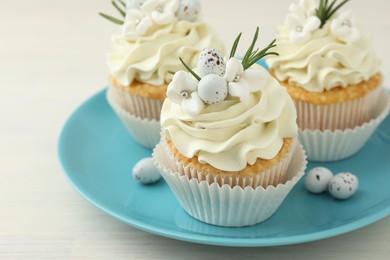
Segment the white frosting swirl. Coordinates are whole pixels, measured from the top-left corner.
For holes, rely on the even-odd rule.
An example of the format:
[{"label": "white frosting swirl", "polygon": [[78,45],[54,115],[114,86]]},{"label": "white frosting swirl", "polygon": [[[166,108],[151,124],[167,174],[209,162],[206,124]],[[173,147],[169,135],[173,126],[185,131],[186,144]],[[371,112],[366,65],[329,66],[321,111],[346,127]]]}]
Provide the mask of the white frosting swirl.
[{"label": "white frosting swirl", "polygon": [[[166,98],[163,106],[161,116],[161,123],[168,137],[183,156],[190,158],[197,156],[200,163],[207,163],[218,169],[225,171],[238,171],[244,169],[248,164],[253,165],[258,158],[271,159],[277,155],[283,144],[283,138],[295,137],[297,132],[296,113],[292,100],[276,80],[267,73],[266,83],[259,91],[251,93],[248,99],[243,102],[231,97],[216,105],[209,105],[198,115],[190,116],[182,110],[181,106]],[[252,66],[253,69],[265,70],[259,66]]]},{"label": "white frosting swirl", "polygon": [[202,49],[212,46],[224,53],[224,46],[222,42],[206,24],[198,22],[179,21],[159,28],[151,28],[155,32],[147,36],[142,36],[133,41],[129,41],[120,35],[115,35],[112,40],[113,50],[108,55],[108,63],[111,73],[118,82],[127,87],[133,80],[135,80],[158,86],[170,81],[172,77],[168,72],[182,70],[183,66],[180,62],[179,57],[183,57],[183,60],[194,67],[196,66],[197,55]]},{"label": "white frosting swirl", "polygon": [[277,40],[277,47],[272,50],[279,53],[279,56],[271,56],[267,59],[267,63],[280,81],[286,81],[312,92],[322,92],[333,88],[339,86],[345,87],[352,84],[356,84],[368,79],[375,75],[378,71],[380,62],[376,57],[374,53],[369,35],[360,29],[361,37],[357,41],[346,43],[339,40],[330,32],[330,23],[327,23],[323,29],[319,29],[313,32],[310,40],[306,42],[291,42],[289,39],[289,30],[285,27],[281,28]]}]

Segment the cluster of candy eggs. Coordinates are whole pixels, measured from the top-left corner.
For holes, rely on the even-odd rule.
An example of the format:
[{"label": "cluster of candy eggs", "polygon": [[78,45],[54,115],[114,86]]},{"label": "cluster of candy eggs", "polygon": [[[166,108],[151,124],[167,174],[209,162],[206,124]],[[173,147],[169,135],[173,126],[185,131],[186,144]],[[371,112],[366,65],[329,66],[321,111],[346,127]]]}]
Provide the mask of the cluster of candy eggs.
[{"label": "cluster of candy eggs", "polygon": [[321,193],[327,190],[332,197],[342,200],[349,198],[357,191],[359,184],[358,178],[354,175],[350,173],[346,172],[340,173],[335,175],[328,169],[324,167],[316,167],[309,171],[305,178],[305,186],[310,192],[315,193]]},{"label": "cluster of candy eggs", "polygon": [[200,98],[206,103],[212,105],[218,104],[222,102],[227,97],[228,91],[227,82],[223,77],[225,73],[226,67],[225,63],[222,57],[215,48],[206,48],[200,52],[198,57],[197,66],[196,70],[201,79],[198,86],[198,93]]}]

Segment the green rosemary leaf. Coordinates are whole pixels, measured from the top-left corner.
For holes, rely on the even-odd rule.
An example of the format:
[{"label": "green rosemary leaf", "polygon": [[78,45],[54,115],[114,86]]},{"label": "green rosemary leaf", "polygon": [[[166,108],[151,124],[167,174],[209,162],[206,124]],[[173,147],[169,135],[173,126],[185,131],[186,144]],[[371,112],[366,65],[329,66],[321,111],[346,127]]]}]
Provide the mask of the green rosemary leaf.
[{"label": "green rosemary leaf", "polygon": [[245,64],[247,64],[249,58],[252,53],[254,46],[257,41],[259,32],[259,26],[258,28],[257,26],[256,31],[251,44],[246,53],[244,56],[243,61],[242,59],[242,64],[245,68]]},{"label": "green rosemary leaf", "polygon": [[125,11],[120,8],[114,0],[112,0],[111,4],[112,2],[112,4],[119,13],[120,13],[124,18],[126,14]]},{"label": "green rosemary leaf", "polygon": [[336,4],[337,0],[333,0],[329,5],[329,0],[320,0],[319,6],[317,7],[315,11],[316,15],[320,20],[321,21],[320,28],[324,28],[323,27],[327,21],[328,20],[345,4],[350,0],[345,0],[336,6]]},{"label": "green rosemary leaf", "polygon": [[179,57],[179,59],[183,65],[188,71],[190,73],[199,81],[201,80],[201,78],[185,63],[181,57]]},{"label": "green rosemary leaf", "polygon": [[235,40],[232,47],[229,57],[229,59],[233,57],[234,57],[234,56],[236,52],[237,47],[241,37],[242,33],[240,33]]},{"label": "green rosemary leaf", "polygon": [[338,0],[333,0],[333,1],[329,7],[329,10],[333,10],[332,9],[334,5],[337,1]]},{"label": "green rosemary leaf", "polygon": [[177,72],[170,71],[168,71],[169,74],[173,75]]},{"label": "green rosemary leaf", "polygon": [[103,13],[99,13],[99,15],[100,15],[106,19],[114,23],[119,25],[123,25],[124,23],[125,22],[121,20],[108,15]]},{"label": "green rosemary leaf", "polygon": [[276,43],[276,39],[274,39],[268,46],[260,51],[260,52],[257,50],[251,54],[251,56],[249,60],[244,64],[243,65],[244,70],[248,69],[250,67],[255,63],[261,59],[268,55],[278,55],[278,53],[274,52],[268,52],[268,50],[276,46],[275,41]]},{"label": "green rosemary leaf", "polygon": [[346,4],[349,0],[344,0],[344,1],[334,8],[334,10],[329,13],[331,14],[328,14],[327,19],[331,18],[333,14],[339,10],[342,6]]},{"label": "green rosemary leaf", "polygon": [[250,55],[248,60],[250,60],[258,53],[259,49],[258,47],[256,50],[251,53],[251,55]]},{"label": "green rosemary leaf", "polygon": [[126,8],[126,3],[122,0],[118,0],[119,3],[125,8]]}]

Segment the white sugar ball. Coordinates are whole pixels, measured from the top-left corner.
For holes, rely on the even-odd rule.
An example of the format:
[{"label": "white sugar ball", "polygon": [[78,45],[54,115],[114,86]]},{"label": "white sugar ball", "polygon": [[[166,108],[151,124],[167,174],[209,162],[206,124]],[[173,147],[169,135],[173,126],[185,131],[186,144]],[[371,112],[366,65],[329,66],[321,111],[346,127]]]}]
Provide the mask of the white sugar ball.
[{"label": "white sugar ball", "polygon": [[186,20],[192,22],[193,22],[197,19],[198,15],[199,14],[201,9],[201,5],[199,1],[197,0],[180,0],[180,4],[177,13],[177,15],[180,20]]},{"label": "white sugar ball", "polygon": [[315,193],[321,193],[327,189],[328,187],[329,182],[333,176],[333,173],[328,169],[324,167],[317,167],[312,169],[306,174],[304,181],[305,185],[305,186],[310,192]]},{"label": "white sugar ball", "polygon": [[226,97],[228,92],[227,83],[225,79],[217,75],[213,74],[208,74],[210,75],[207,75],[201,79],[198,85],[198,94],[201,99],[206,103],[211,105],[218,104],[223,101]]},{"label": "white sugar ball", "polygon": [[160,180],[161,176],[158,170],[155,166],[151,157],[147,157],[137,162],[134,166],[132,172],[133,178],[137,180],[143,184],[149,184],[154,183]]},{"label": "white sugar ball", "polygon": [[197,62],[197,66],[196,70],[200,77],[203,77],[209,74],[214,74],[218,75],[222,77],[225,73],[226,65],[222,57],[215,48],[207,48],[202,50],[199,54]]},{"label": "white sugar ball", "polygon": [[340,173],[334,176],[330,181],[328,186],[328,190],[331,195],[335,198],[340,199],[346,199],[350,197],[357,191],[359,184],[358,178],[354,175],[350,173],[346,172],[344,173]]}]

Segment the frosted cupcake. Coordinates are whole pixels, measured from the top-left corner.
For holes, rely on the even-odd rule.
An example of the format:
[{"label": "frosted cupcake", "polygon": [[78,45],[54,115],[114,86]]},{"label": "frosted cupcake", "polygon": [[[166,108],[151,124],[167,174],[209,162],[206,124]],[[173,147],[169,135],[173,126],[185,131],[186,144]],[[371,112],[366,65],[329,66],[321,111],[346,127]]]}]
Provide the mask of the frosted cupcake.
[{"label": "frosted cupcake", "polygon": [[110,85],[106,95],[111,106],[137,142],[146,147],[151,148],[157,144],[160,138],[160,126],[159,122],[161,107],[166,96],[167,85],[171,80],[173,76],[169,73],[179,70],[182,66],[179,60],[180,56],[187,64],[194,65],[198,54],[201,50],[211,45],[224,50],[222,42],[215,35],[208,25],[200,21],[200,3],[196,0],[127,0],[126,4],[122,1],[113,1],[113,4],[123,17],[123,19],[118,19],[104,14],[100,14],[111,21],[120,25],[121,33],[112,37],[112,49],[107,58],[110,71],[109,81]]},{"label": "frosted cupcake", "polygon": [[297,4],[291,4],[289,13],[286,18],[285,25],[279,29],[277,40],[278,46],[274,49],[281,55],[267,58],[270,71],[287,90],[294,101],[297,110],[300,139],[308,155],[308,159],[319,161],[330,161],[342,159],[352,155],[361,149],[371,134],[384,118],[388,110],[388,96],[381,86],[382,77],[379,71],[379,62],[373,50],[370,37],[356,22],[351,11],[341,11],[342,6],[348,1],[340,3],[316,0],[302,0]]},{"label": "frosted cupcake", "polygon": [[297,134],[296,115],[294,104],[283,87],[263,68],[254,62],[269,54],[268,50],[274,46],[273,41],[265,50],[253,51],[258,35],[258,29],[252,43],[242,61],[233,57],[240,37],[237,38],[225,67],[223,62],[208,64],[209,57],[213,57],[217,60],[222,60],[216,49],[207,49],[201,53],[197,67],[197,73],[187,67],[190,72],[180,71],[175,73],[173,80],[168,86],[167,95],[161,114],[163,133],[161,141],[154,150],[153,157],[158,168],[183,207],[190,215],[204,222],[221,226],[243,226],[256,224],[270,217],[277,209],[292,188],[302,176],[306,163],[304,152],[296,139]]}]

